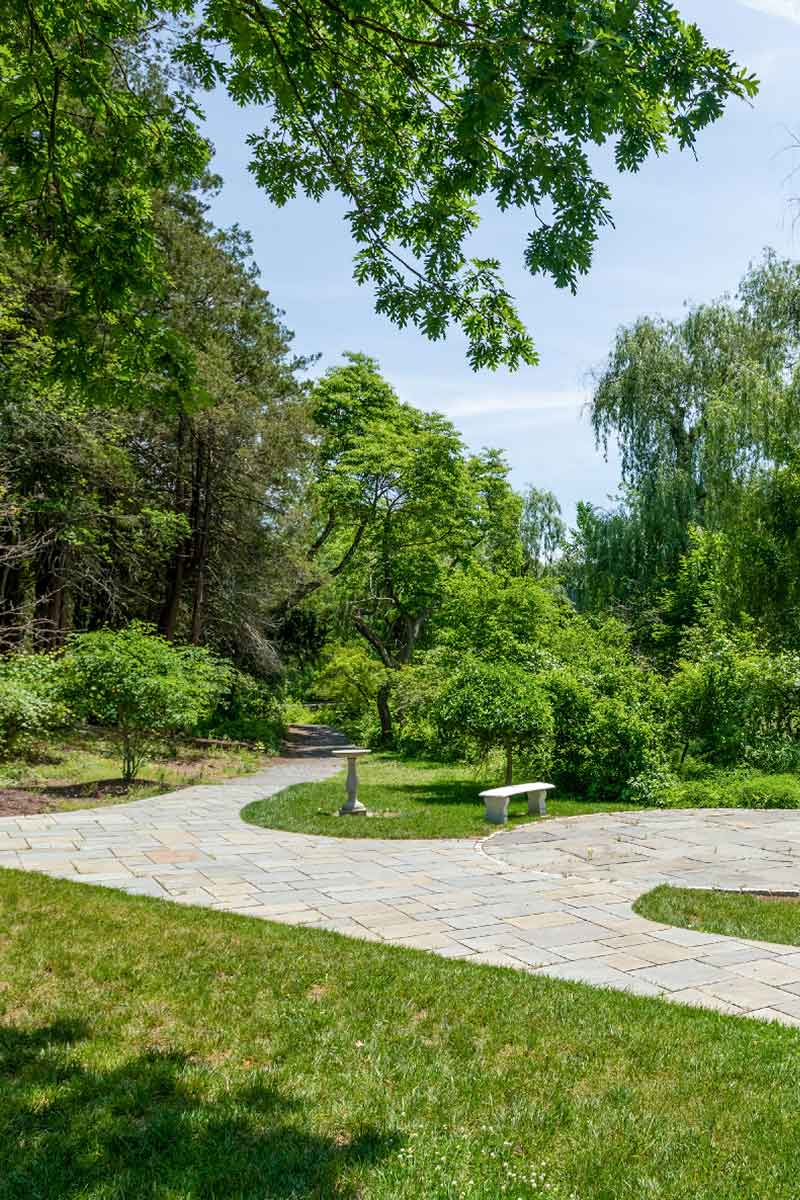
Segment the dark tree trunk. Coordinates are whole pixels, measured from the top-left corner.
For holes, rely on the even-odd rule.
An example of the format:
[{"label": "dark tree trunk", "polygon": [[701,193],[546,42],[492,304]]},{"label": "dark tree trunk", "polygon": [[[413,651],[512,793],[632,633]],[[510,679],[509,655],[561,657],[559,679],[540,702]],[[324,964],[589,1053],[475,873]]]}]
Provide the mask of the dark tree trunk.
[{"label": "dark tree trunk", "polygon": [[176,551],[170,564],[167,579],[167,593],[158,623],[160,631],[167,640],[172,640],[175,635],[179,607],[183,589],[185,569],[185,547],[183,541]]},{"label": "dark tree trunk", "polygon": [[[167,572],[165,598],[158,621],[159,630],[166,639],[172,640],[175,635],[178,613],[184,585],[186,558],[189,548],[183,538],[176,548]],[[185,490],[183,454],[188,431],[188,420],[185,413],[181,412],[178,419],[178,427],[176,433],[174,489],[174,511],[181,516],[185,513]]]},{"label": "dark tree trunk", "polygon": [[204,564],[201,564],[196,577],[194,592],[191,633],[191,643],[198,646],[201,639],[203,623],[203,609],[205,593],[205,577]]},{"label": "dark tree trunk", "polygon": [[513,750],[510,742],[506,742],[505,750],[506,754],[505,785],[511,785],[513,781]]}]

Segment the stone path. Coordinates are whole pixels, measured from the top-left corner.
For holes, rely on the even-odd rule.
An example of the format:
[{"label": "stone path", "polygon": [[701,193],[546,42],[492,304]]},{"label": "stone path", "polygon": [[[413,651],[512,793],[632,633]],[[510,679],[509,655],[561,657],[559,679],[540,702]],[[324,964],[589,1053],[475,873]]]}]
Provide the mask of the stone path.
[{"label": "stone path", "polygon": [[440,955],[505,966],[800,1026],[800,951],[796,948],[694,932],[652,923],[633,914],[632,901],[658,883],[800,892],[800,812],[713,810],[605,814],[548,821],[498,833],[484,840],[391,841],[330,838],[264,830],[243,824],[238,813],[247,802],[274,794],[293,783],[328,778],[341,769],[318,737],[307,754],[243,779],[192,788],[152,799],[92,810],[0,819],[0,865],[283,922],[333,930],[356,937],[431,950]]}]

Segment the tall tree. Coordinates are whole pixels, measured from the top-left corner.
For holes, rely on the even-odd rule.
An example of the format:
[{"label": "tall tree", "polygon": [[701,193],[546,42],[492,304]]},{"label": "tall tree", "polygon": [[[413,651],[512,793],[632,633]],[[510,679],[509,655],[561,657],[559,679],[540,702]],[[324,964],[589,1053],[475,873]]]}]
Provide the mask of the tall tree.
[{"label": "tall tree", "polygon": [[493,257],[472,257],[467,245],[478,224],[478,201],[531,211],[535,222],[523,250],[527,268],[571,289],[589,268],[599,228],[611,221],[609,189],[591,169],[591,147],[612,141],[619,170],[636,170],[649,154],[694,146],[700,130],[721,116],[728,98],[753,96],[757,82],[680,16],[669,0],[554,0],[533,6],[529,0],[374,0],[208,0],[196,24],[191,0],[29,0],[0,4],[0,53],[8,69],[0,72],[0,153],[8,167],[0,196],[14,237],[29,227],[41,244],[77,265],[76,278],[102,310],[126,313],[130,290],[151,291],[161,271],[149,197],[165,176],[195,177],[203,156],[190,96],[176,86],[155,101],[127,64],[161,26],[172,36],[172,57],[208,89],[222,82],[238,105],[255,104],[268,113],[266,128],[251,135],[252,171],[272,201],[282,205],[300,191],[315,198],[332,189],[344,197],[356,246],[355,278],[374,287],[377,308],[401,326],[413,322],[430,338],[442,337],[450,323],[463,329],[472,366],[533,362],[536,355]]},{"label": "tall tree", "polygon": [[[345,629],[362,637],[385,669],[399,670],[410,663],[438,606],[444,602],[449,576],[478,560],[519,565],[518,527],[520,503],[507,482],[507,466],[495,451],[469,456],[454,426],[439,414],[424,412],[400,402],[371,359],[352,354],[346,366],[332,369],[316,386],[311,398],[311,411],[322,432],[318,477],[311,493],[317,520],[309,557],[317,569],[302,589],[306,596],[331,581]],[[378,691],[377,702],[384,738],[392,733],[387,684]]]},{"label": "tall tree", "polygon": [[529,485],[523,495],[522,514],[520,520],[520,534],[524,558],[523,568],[525,572],[541,576],[551,569],[565,537],[566,526],[561,514],[561,507],[553,492]]},{"label": "tall tree", "polygon": [[598,443],[606,449],[613,439],[620,447],[623,491],[619,505],[608,513],[583,506],[579,513],[577,536],[567,560],[576,567],[572,581],[583,604],[615,599],[629,604],[670,584],[688,544],[692,525],[717,530],[731,526],[740,516],[743,497],[752,480],[790,455],[798,437],[797,400],[798,303],[800,275],[796,266],[770,256],[747,274],[734,301],[726,298],[694,309],[680,322],[644,318],[620,332],[606,367],[598,378],[590,411]]}]

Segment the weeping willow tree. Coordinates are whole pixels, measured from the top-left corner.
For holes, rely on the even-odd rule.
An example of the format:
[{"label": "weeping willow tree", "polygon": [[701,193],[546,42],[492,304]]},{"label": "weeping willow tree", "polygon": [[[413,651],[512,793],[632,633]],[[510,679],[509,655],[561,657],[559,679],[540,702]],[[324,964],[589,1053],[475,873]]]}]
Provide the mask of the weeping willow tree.
[{"label": "weeping willow tree", "polygon": [[742,519],[744,501],[752,485],[792,457],[798,448],[798,351],[800,347],[800,267],[770,255],[749,271],[735,296],[692,308],[681,322],[647,317],[620,331],[606,365],[596,380],[590,414],[598,446],[605,452],[616,441],[621,455],[622,493],[611,511],[582,505],[568,560],[577,601],[585,607],[616,602],[638,610],[674,580],[679,562],[688,549],[690,528],[727,529]]}]

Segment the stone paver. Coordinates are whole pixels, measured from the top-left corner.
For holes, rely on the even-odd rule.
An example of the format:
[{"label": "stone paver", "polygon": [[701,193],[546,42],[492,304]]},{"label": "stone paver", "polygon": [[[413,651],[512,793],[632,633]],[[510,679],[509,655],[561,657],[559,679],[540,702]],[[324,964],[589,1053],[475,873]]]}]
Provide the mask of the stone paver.
[{"label": "stone paver", "polygon": [[728,810],[650,811],[557,819],[500,831],[483,840],[399,841],[333,838],[258,829],[244,824],[238,815],[246,803],[273,795],[292,784],[325,779],[342,770],[327,751],[342,742],[331,735],[308,756],[285,761],[244,779],[204,786],[108,808],[0,819],[0,865],[284,923],[336,931],[349,936],[429,950],[442,956],[517,969],[790,1025],[800,1024],[800,953],[797,948],[670,928],[638,918],[631,907],[638,896],[658,884],[800,893],[800,812]]}]

